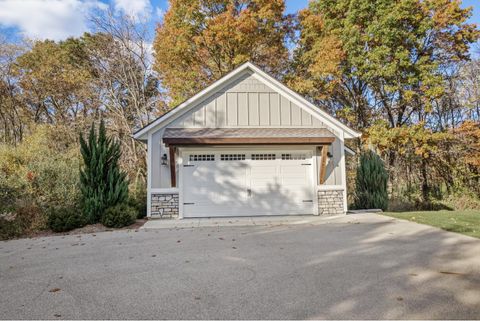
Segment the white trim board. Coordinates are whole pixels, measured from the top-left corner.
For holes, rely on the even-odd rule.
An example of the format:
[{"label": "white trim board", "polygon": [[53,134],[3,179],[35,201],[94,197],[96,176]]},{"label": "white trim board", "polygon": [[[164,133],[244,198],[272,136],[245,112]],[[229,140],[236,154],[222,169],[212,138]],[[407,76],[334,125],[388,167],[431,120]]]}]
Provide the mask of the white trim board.
[{"label": "white trim board", "polygon": [[179,193],[179,189],[177,188],[152,188],[151,190],[150,188],[150,193],[153,194],[177,194]]},{"label": "white trim board", "polygon": [[331,190],[335,190],[342,191],[344,190],[344,186],[342,185],[317,185],[319,191]]}]

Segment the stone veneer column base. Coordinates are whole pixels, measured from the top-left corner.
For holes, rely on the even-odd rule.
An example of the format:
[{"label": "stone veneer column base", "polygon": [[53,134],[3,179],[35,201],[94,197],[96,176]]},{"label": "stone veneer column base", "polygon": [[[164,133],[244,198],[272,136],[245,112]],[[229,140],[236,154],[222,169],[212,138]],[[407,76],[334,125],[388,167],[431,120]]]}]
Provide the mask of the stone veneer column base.
[{"label": "stone veneer column base", "polygon": [[179,200],[178,193],[151,193],[151,218],[161,218],[163,219],[168,218],[178,218],[179,212]]},{"label": "stone veneer column base", "polygon": [[326,216],[339,215],[345,213],[344,209],[343,196],[343,189],[341,190],[318,190],[318,211],[319,215]]}]

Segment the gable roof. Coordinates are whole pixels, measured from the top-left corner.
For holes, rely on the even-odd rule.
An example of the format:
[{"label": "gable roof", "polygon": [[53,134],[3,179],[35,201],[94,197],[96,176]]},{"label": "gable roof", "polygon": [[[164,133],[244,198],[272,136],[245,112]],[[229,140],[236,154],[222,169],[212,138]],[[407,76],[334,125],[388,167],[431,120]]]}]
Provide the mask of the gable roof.
[{"label": "gable roof", "polygon": [[360,137],[361,133],[344,124],[328,113],[310,102],[299,94],[289,88],[262,70],[251,62],[246,62],[238,67],[198,93],[183,102],[173,109],[158,118],[133,134],[134,139],[146,140],[150,132],[155,131],[170,123],[196,106],[201,101],[213,94],[219,89],[238,78],[247,72],[251,72],[256,78],[282,95],[306,110],[334,129],[343,132],[345,138],[351,138]]}]

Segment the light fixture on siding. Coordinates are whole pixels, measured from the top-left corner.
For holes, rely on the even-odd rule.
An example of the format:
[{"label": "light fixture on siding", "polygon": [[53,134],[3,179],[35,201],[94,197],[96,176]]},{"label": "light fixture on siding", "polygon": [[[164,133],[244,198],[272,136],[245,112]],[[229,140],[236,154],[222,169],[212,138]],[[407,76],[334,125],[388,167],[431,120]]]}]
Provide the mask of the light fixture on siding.
[{"label": "light fixture on siding", "polygon": [[329,152],[327,152],[327,156],[328,158],[332,158],[333,156],[333,154]]},{"label": "light fixture on siding", "polygon": [[162,163],[161,161],[161,165],[166,166],[168,165],[168,161],[167,163],[168,159],[167,154],[163,154],[162,158],[161,156]]}]

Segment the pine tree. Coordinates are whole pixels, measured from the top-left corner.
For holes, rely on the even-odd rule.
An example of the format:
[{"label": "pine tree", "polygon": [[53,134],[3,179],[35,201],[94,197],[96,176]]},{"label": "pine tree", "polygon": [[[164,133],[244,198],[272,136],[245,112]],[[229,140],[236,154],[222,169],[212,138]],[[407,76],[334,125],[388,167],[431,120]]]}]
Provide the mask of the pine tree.
[{"label": "pine tree", "polygon": [[388,174],[385,169],[382,161],[378,155],[372,151],[366,151],[360,157],[360,163],[357,168],[355,197],[355,207],[358,209],[379,209],[386,210],[388,206],[388,201],[387,186]]},{"label": "pine tree", "polygon": [[102,120],[97,135],[93,123],[87,141],[80,135],[81,154],[84,162],[84,166],[80,173],[80,177],[83,211],[89,223],[95,223],[99,221],[105,209],[111,206],[128,201],[128,181],[125,173],[120,170],[118,162],[121,155],[120,144],[107,136],[104,121]]}]

